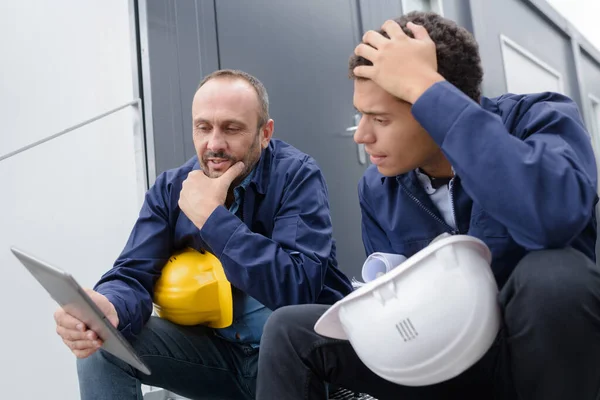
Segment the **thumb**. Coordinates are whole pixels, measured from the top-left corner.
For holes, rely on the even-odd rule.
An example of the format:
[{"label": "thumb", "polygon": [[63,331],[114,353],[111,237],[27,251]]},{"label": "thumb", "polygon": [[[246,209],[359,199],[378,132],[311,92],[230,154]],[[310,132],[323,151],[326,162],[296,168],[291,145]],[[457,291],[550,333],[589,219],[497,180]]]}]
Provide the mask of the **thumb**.
[{"label": "thumb", "polygon": [[245,166],[243,162],[239,161],[228,169],[219,179],[220,179],[228,184],[228,187],[244,170]]},{"label": "thumb", "polygon": [[408,22],[410,23],[407,23],[407,28],[409,28],[412,32],[415,39],[420,40],[431,40],[426,29],[422,26],[416,24],[412,22]]},{"label": "thumb", "polygon": [[112,313],[106,317],[108,318],[110,323],[116,328],[117,328],[119,323],[119,319],[116,313]]},{"label": "thumb", "polygon": [[115,328],[118,327],[119,322],[119,318],[115,307],[107,298],[105,298],[106,300],[105,305],[103,311],[110,322]]},{"label": "thumb", "polygon": [[112,303],[102,294],[97,292],[92,289],[84,289],[88,295],[92,300],[105,315],[113,325],[117,328],[119,320],[116,309]]}]

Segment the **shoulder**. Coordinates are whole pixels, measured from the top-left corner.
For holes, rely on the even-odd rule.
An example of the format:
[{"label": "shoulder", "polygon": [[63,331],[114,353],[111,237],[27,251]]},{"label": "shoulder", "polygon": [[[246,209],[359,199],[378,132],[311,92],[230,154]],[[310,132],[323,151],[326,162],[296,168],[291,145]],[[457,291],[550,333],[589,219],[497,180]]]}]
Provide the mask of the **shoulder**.
[{"label": "shoulder", "polygon": [[514,134],[518,136],[531,133],[546,126],[551,125],[558,126],[565,123],[578,125],[584,130],[584,124],[578,106],[573,100],[566,96],[555,92],[541,92],[543,93],[523,94],[506,94],[502,96],[490,99],[484,98],[482,101],[482,106],[489,111],[494,112],[500,116],[509,130]]},{"label": "shoulder", "polygon": [[316,171],[320,172],[319,166],[314,158],[291,145],[283,141],[276,139],[272,139],[264,155],[265,157],[269,157],[272,168],[272,172],[276,175],[282,175],[283,172],[287,175],[292,176],[300,172]]},{"label": "shoulder", "polygon": [[198,161],[197,156],[193,156],[181,166],[165,171],[158,176],[149,191],[149,195],[160,195],[164,196],[170,194],[175,188],[178,192],[182,186],[182,182],[186,179],[189,172],[198,167]]},{"label": "shoulder", "polygon": [[374,206],[383,204],[392,198],[398,198],[396,197],[403,194],[398,191],[399,185],[396,177],[387,177],[381,174],[377,169],[375,165],[371,165],[366,170],[358,185],[358,192],[359,202],[362,204],[368,203]]},{"label": "shoulder", "polygon": [[392,178],[388,178],[381,174],[377,169],[375,165],[370,165],[365,172],[359,183],[359,192],[370,191],[376,191],[382,187],[385,181]]}]

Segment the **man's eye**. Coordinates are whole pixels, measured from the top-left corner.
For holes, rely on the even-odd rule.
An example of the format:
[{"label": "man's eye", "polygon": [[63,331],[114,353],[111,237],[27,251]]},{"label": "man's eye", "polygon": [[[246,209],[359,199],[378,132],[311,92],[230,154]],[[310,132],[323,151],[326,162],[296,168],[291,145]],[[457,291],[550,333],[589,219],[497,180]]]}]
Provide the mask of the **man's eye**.
[{"label": "man's eye", "polygon": [[380,118],[374,118],[374,121],[379,124],[384,124],[386,121]]}]

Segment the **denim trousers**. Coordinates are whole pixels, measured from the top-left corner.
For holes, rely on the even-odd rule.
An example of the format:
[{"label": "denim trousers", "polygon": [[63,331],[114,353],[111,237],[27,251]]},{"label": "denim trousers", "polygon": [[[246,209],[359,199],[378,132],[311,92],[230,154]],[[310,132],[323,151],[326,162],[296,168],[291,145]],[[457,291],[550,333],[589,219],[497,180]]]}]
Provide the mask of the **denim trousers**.
[{"label": "denim trousers", "polygon": [[101,349],[86,359],[77,360],[81,400],[104,399],[102,400],[142,399],[141,384],[160,387],[191,399],[254,399],[257,375],[258,349],[248,345],[230,342],[216,335],[212,329],[202,326],[179,326],[157,317],[151,317],[140,334],[131,341],[133,347],[152,372],[149,376],[142,373]]}]

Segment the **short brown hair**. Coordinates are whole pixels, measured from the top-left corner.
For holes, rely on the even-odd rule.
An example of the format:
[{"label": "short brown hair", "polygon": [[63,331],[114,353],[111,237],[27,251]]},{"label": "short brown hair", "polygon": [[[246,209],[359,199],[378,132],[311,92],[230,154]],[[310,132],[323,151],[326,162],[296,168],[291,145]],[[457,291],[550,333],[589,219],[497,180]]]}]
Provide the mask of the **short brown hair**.
[{"label": "short brown hair", "polygon": [[[480,102],[481,94],[481,85],[483,77],[483,71],[477,43],[472,34],[452,21],[432,12],[421,12],[415,11],[394,19],[408,36],[414,37],[411,31],[407,29],[406,24],[412,22],[425,28],[436,46],[437,61],[439,74],[476,102]],[[373,65],[370,61],[362,57],[352,55],[349,62],[349,76],[353,79],[357,79],[353,72],[355,67],[361,65]],[[380,29],[379,34],[390,37]]]},{"label": "short brown hair", "polygon": [[253,87],[257,94],[260,106],[258,122],[258,129],[270,120],[269,113],[269,100],[267,91],[262,82],[255,77],[243,71],[230,69],[224,69],[222,70],[218,70],[206,76],[201,82],[198,87],[198,89],[204,85],[207,82],[213,79],[225,77],[226,78],[237,78],[245,80]]}]

